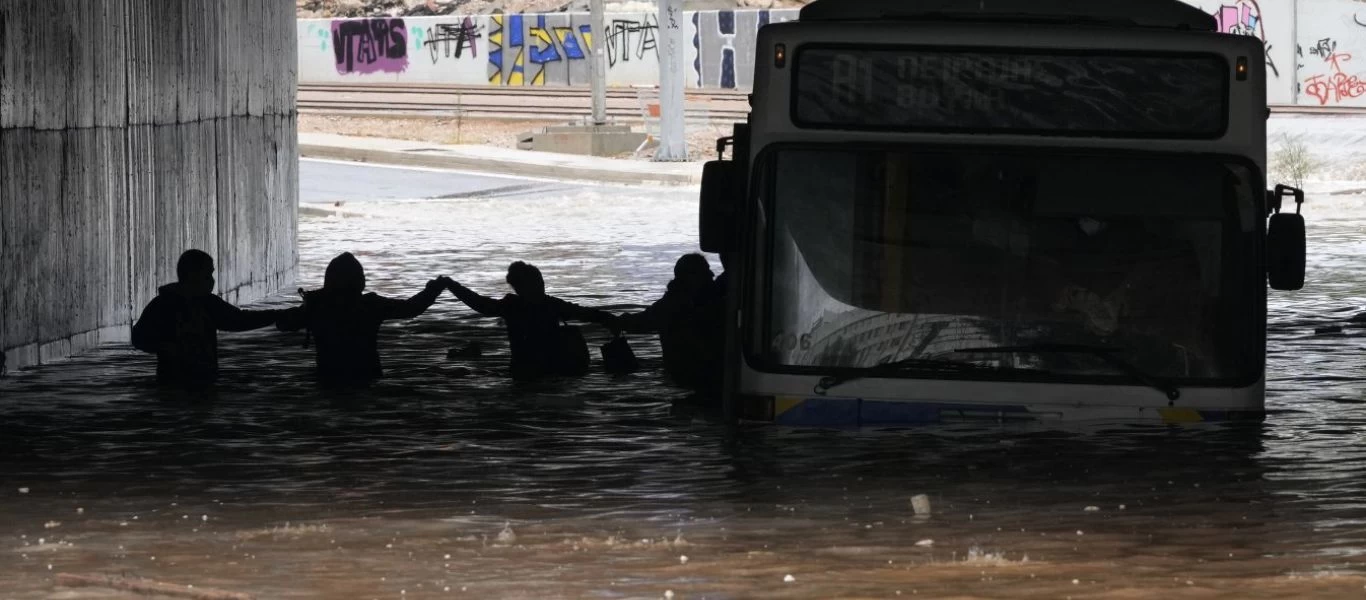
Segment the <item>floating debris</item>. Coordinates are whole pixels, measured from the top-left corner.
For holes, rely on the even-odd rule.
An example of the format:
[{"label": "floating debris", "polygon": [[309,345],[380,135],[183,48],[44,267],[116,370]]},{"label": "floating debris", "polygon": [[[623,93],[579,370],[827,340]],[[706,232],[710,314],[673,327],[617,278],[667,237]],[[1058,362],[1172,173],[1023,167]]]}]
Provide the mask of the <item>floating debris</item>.
[{"label": "floating debris", "polygon": [[61,523],[56,521],[49,521],[44,524],[44,529],[51,529],[56,528],[61,526]]},{"label": "floating debris", "polygon": [[1101,509],[1097,506],[1092,505],[1094,506],[1088,506],[1084,508],[1084,512],[1097,512]]},{"label": "floating debris", "polygon": [[687,564],[689,560],[688,556],[682,554],[679,558],[680,564],[684,564],[685,565]]},{"label": "floating debris", "polygon": [[921,547],[930,547],[934,545],[934,539],[923,539],[916,542],[914,546]]},{"label": "floating debris", "polygon": [[30,490],[28,487],[21,487],[19,488],[18,489],[18,493],[23,494],[28,494]]},{"label": "floating debris", "polygon": [[789,574],[784,577],[783,581],[786,583],[792,583],[796,581],[795,577],[793,575]]},{"label": "floating debris", "polygon": [[506,522],[504,529],[496,536],[496,541],[501,544],[512,544],[516,542],[517,537],[510,525],[510,522]]},{"label": "floating debris", "polygon": [[920,516],[927,516],[931,514],[931,505],[929,497],[924,494],[919,494],[911,497],[911,504],[915,515]]}]

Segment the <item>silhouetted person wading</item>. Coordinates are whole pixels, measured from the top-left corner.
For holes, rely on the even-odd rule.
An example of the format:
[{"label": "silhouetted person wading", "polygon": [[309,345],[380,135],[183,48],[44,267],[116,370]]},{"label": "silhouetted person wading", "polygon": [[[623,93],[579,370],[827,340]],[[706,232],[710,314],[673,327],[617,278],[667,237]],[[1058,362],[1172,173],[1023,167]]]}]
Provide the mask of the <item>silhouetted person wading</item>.
[{"label": "silhouetted person wading", "polygon": [[383,376],[377,341],[379,327],[386,320],[415,318],[426,311],[451,281],[444,277],[431,280],[423,291],[406,300],[386,298],[373,293],[363,293],[366,286],[364,270],[359,261],[348,251],[333,259],[326,269],[323,289],[305,292],[303,305],[284,311],[277,326],[284,331],[308,330],[316,347],[317,373],[323,384],[332,386],[367,383]]},{"label": "silhouetted person wading", "polygon": [[577,331],[563,325],[564,321],[572,320],[597,323],[612,326],[616,317],[608,312],[584,307],[546,295],[544,279],[538,268],[518,260],[509,266],[506,281],[515,291],[498,300],[483,296],[455,282],[451,282],[450,288],[453,294],[472,309],[484,315],[503,318],[507,327],[511,353],[511,370],[514,379],[527,380],[545,376],[571,376],[584,374],[587,369],[585,344]]},{"label": "silhouetted person wading", "polygon": [[705,257],[694,253],[682,256],[675,264],[673,280],[669,283],[665,295],[644,311],[619,317],[616,325],[624,331],[659,334],[666,373],[676,384],[700,390],[709,388],[719,380],[719,356],[722,349],[717,337],[718,329],[713,322],[714,306],[725,298],[718,298],[712,271]]},{"label": "silhouetted person wading", "polygon": [[275,322],[281,311],[242,311],[214,294],[214,261],[206,252],[192,249],[183,253],[177,263],[178,282],[162,286],[157,297],[147,305],[132,330],[132,345],[140,350],[156,354],[158,358],[157,375],[159,383],[196,386],[211,384],[216,379],[218,370],[217,331],[244,331],[262,328]]}]

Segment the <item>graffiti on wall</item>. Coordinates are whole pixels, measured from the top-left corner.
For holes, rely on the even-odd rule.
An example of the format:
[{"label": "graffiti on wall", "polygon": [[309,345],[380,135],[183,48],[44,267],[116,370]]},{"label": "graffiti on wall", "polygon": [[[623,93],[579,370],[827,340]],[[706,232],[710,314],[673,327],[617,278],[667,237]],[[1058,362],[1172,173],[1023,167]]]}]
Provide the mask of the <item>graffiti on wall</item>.
[{"label": "graffiti on wall", "polygon": [[300,42],[301,47],[306,47],[310,45],[315,45],[323,52],[327,52],[332,35],[328,27],[324,25],[311,23],[307,25],[305,36],[301,37]]},{"label": "graffiti on wall", "polygon": [[1311,65],[1324,69],[1323,73],[1316,73],[1305,78],[1302,84],[1302,92],[1319,105],[1339,104],[1366,96],[1366,80],[1352,71],[1351,64],[1353,60],[1353,54],[1339,51],[1337,41],[1331,38],[1324,38],[1308,49]]},{"label": "graffiti on wall", "polygon": [[[608,59],[608,84],[614,86],[659,84],[659,61],[666,53],[663,25],[653,13],[608,13],[607,29],[595,37],[588,13],[544,14],[319,20],[298,21],[299,75],[302,82],[341,82],[363,78],[400,82],[462,84],[586,86],[591,82],[590,55],[597,41]],[[1298,12],[1284,0],[1186,0],[1214,17],[1220,31],[1259,38],[1267,52],[1268,103],[1342,103],[1366,106],[1359,83],[1366,75],[1366,49],[1360,40],[1366,23],[1366,5],[1350,0],[1323,0],[1311,10],[1301,6]],[[717,89],[744,89],[752,87],[758,30],[765,24],[794,20],[800,12],[796,9],[683,12],[675,19],[693,43],[685,42],[680,55],[687,86]]]},{"label": "graffiti on wall", "polygon": [[1220,32],[1231,34],[1252,36],[1262,40],[1265,50],[1267,67],[1275,77],[1279,77],[1280,73],[1273,59],[1272,50],[1272,45],[1266,33],[1262,10],[1256,0],[1237,0],[1230,4],[1223,4],[1216,9],[1213,14]]},{"label": "graffiti on wall", "polygon": [[478,42],[483,36],[481,28],[477,26],[471,17],[466,16],[459,23],[437,23],[425,29],[416,26],[411,29],[415,49],[426,48],[433,64],[443,59],[460,59],[467,56],[474,58],[479,56]]},{"label": "graffiti on wall", "polygon": [[488,80],[491,84],[512,86],[553,84],[560,85],[586,84],[589,80],[587,56],[591,50],[592,32],[586,16],[574,15],[496,15],[489,18]]},{"label": "graffiti on wall", "polygon": [[694,13],[692,18],[695,34],[692,42],[697,55],[694,64],[697,86],[730,89],[751,87],[753,82],[753,59],[756,49],[758,29],[770,23],[794,20],[798,14],[798,10],[759,10],[755,11],[710,11]]},{"label": "graffiti on wall", "polygon": [[[589,15],[583,14],[495,15],[489,17],[488,48],[488,81],[493,84],[510,86],[573,85],[587,85],[591,76],[589,58],[595,39]],[[614,15],[608,22],[604,37],[609,70],[633,63],[652,69],[658,69],[658,24],[655,15],[641,14],[637,15]]]},{"label": "graffiti on wall", "polygon": [[637,19],[614,19],[608,24],[607,53],[610,67],[614,67],[620,62],[651,60],[658,60],[658,23],[655,15],[644,15]]},{"label": "graffiti on wall", "polygon": [[343,74],[359,73],[364,74],[381,72],[400,73],[408,68],[408,32],[402,18],[373,18],[351,20],[341,19],[332,21],[331,28],[333,50],[337,72]]}]

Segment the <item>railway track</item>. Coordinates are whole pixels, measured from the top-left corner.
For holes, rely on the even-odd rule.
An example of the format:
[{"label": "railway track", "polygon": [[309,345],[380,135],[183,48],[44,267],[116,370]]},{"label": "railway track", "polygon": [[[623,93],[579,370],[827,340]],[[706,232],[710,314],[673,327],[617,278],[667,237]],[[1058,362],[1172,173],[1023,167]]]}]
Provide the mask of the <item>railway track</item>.
[{"label": "railway track", "polygon": [[[591,92],[585,88],[545,86],[540,87],[470,86],[433,84],[300,84],[298,90],[298,108],[303,112],[334,114],[372,115],[457,116],[469,118],[486,118],[540,120],[576,120],[588,117],[591,109]],[[730,90],[687,90],[684,111],[691,121],[741,122],[749,112],[747,93]],[[636,88],[610,88],[607,94],[608,116],[617,122],[643,122],[643,107]],[[1277,114],[1366,115],[1366,107],[1315,106],[1307,105],[1275,105],[1270,109]]]},{"label": "railway track", "polygon": [[[517,87],[441,85],[437,84],[395,85],[300,84],[298,90],[298,108],[303,112],[338,114],[400,114],[536,120],[572,120],[588,117],[591,109],[591,93],[587,89],[564,87]],[[694,120],[739,121],[748,113],[747,94],[739,92],[716,90],[689,90],[686,94],[685,111],[688,118]],[[644,106],[635,88],[611,88],[607,95],[608,116],[618,121],[643,121]]]}]

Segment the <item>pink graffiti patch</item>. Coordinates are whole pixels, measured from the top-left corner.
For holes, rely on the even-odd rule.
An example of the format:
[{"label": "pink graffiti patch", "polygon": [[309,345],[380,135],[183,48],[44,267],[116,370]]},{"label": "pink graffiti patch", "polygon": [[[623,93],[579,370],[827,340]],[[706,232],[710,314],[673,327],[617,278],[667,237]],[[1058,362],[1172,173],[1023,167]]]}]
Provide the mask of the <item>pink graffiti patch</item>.
[{"label": "pink graffiti patch", "polygon": [[341,74],[400,73],[406,70],[409,64],[408,51],[408,32],[403,19],[399,18],[333,20],[331,24],[333,47],[337,72]]}]

